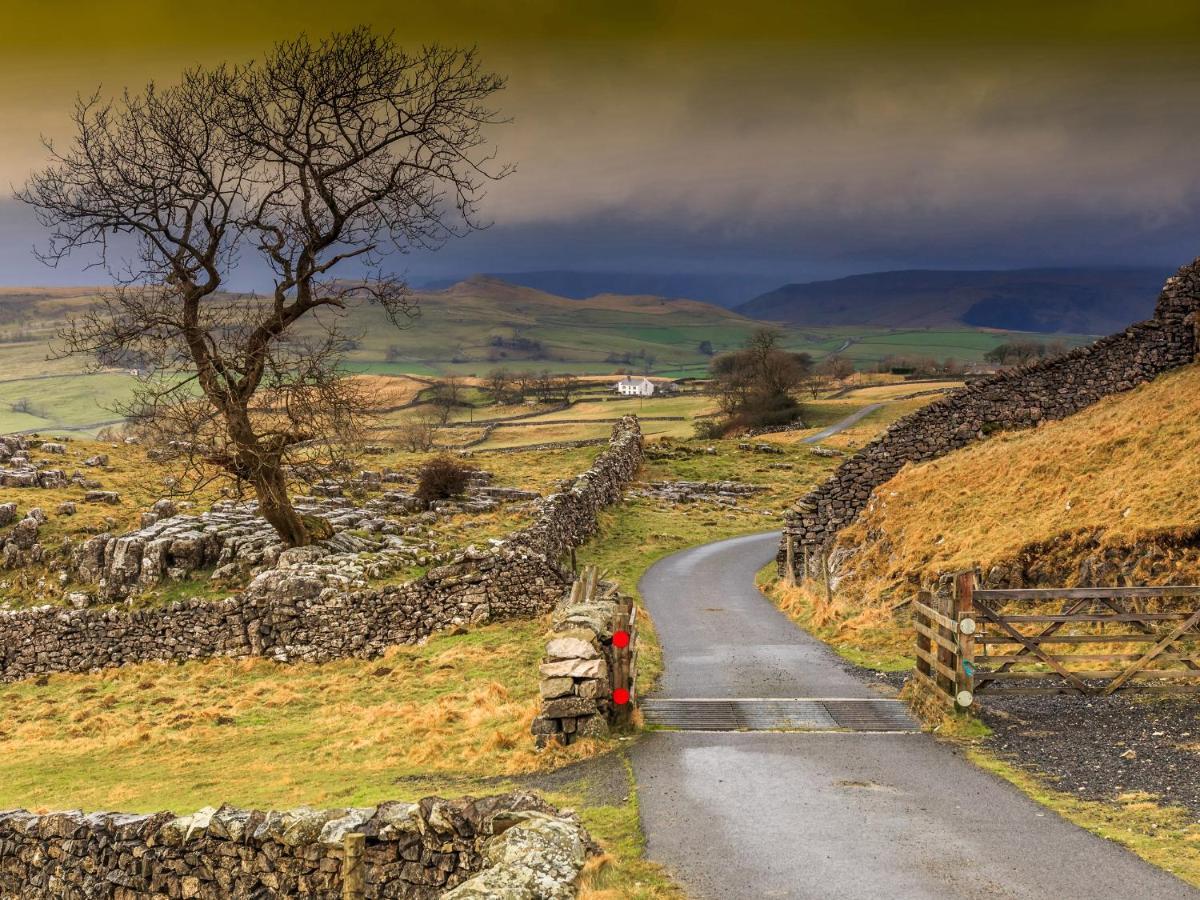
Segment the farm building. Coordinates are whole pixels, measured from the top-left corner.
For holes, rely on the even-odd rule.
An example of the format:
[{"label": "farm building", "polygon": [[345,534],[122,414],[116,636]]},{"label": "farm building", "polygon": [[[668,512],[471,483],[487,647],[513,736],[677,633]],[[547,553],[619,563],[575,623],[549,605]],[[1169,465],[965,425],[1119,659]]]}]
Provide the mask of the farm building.
[{"label": "farm building", "polygon": [[656,387],[654,383],[645,377],[635,378],[630,376],[622,379],[614,385],[614,389],[621,395],[638,396],[648,397],[654,394]]}]

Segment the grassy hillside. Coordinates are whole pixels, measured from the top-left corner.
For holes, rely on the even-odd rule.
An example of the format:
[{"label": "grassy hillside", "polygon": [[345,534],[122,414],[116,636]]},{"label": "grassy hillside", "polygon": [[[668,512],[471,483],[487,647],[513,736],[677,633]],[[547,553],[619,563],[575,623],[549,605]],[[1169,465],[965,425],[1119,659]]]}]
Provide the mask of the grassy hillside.
[{"label": "grassy hillside", "polygon": [[[602,295],[576,301],[490,278],[476,278],[444,290],[416,294],[421,315],[402,330],[390,324],[378,307],[356,308],[340,326],[355,341],[345,360],[350,370],[369,375],[430,377],[448,374],[482,376],[493,368],[611,375],[621,368],[668,377],[705,375],[712,357],[700,347],[719,353],[738,348],[762,322],[706,303],[646,296]],[[56,334],[69,317],[93,302],[98,289],[39,289],[0,289],[0,433],[35,430],[92,433],[118,416],[112,411],[129,398],[135,383],[126,370],[88,371],[87,360],[56,358]],[[785,328],[785,346],[820,358],[837,352],[867,370],[886,357],[928,357],[979,362],[990,349],[1012,338],[1008,332],[962,326],[898,328],[873,325]]]},{"label": "grassy hillside", "polygon": [[812,621],[836,641],[839,635],[862,646],[864,630],[877,647],[903,651],[910,634],[891,621],[890,609],[934,573],[965,569],[977,563],[998,579],[1069,585],[1079,582],[1081,561],[1095,555],[1134,560],[1126,572],[1137,583],[1200,583],[1200,471],[1195,464],[1195,448],[1200,437],[1200,368],[1198,364],[1165,376],[1126,394],[1110,397],[1072,417],[1032,430],[1004,433],[931,462],[906,468],[880,488],[860,520],[840,534],[835,551],[841,557],[833,597],[813,597]]},{"label": "grassy hillside", "polygon": [[717,352],[739,346],[759,323],[705,303],[649,297],[604,295],[585,300],[572,300],[492,279],[476,278],[442,291],[419,294],[420,316],[409,328],[400,331],[388,325],[381,310],[368,308],[357,312],[349,332],[363,332],[360,347],[349,355],[352,364],[375,371],[436,371],[481,374],[493,366],[583,372],[614,371],[621,363],[608,360],[629,354],[639,369],[648,355],[656,372],[702,371],[709,359],[697,349],[702,341],[709,341]]},{"label": "grassy hillside", "polygon": [[775,286],[779,282],[768,275],[741,273],[735,274],[693,275],[678,273],[589,272],[569,270],[533,271],[488,273],[493,277],[510,283],[522,285],[564,297],[584,299],[601,294],[649,295],[700,300],[724,307],[733,307]]}]

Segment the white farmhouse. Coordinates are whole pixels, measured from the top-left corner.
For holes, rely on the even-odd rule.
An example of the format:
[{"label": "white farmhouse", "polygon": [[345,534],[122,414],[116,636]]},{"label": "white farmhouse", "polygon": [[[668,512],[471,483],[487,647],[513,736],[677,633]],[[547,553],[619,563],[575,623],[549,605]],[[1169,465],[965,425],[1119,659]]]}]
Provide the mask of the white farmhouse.
[{"label": "white farmhouse", "polygon": [[615,384],[615,390],[622,395],[647,397],[653,395],[655,391],[655,384],[645,377],[635,378],[630,376],[623,379]]}]

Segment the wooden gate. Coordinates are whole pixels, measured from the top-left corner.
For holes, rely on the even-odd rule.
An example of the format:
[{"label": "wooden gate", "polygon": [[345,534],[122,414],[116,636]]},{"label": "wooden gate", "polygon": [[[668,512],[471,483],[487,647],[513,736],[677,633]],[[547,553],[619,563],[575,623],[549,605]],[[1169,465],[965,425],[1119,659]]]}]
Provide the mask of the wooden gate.
[{"label": "wooden gate", "polygon": [[1085,588],[977,589],[973,571],[957,574],[952,592],[936,598],[922,591],[913,603],[917,659],[914,681],[959,708],[970,705],[976,693],[1058,693],[1070,691],[1106,695],[1121,689],[1154,692],[1200,692],[1200,586],[1092,587]]}]

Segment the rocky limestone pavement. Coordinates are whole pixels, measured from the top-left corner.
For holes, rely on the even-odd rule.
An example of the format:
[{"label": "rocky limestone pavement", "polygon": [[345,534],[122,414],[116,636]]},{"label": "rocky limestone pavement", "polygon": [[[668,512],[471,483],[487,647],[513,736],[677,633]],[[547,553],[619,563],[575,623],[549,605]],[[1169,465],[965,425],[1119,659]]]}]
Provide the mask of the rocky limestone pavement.
[{"label": "rocky limestone pavement", "polygon": [[700,501],[730,506],[737,506],[739,500],[766,490],[764,486],[755,485],[731,481],[707,482],[683,481],[655,481],[636,487],[629,492],[630,497],[642,497],[665,501],[675,504],[684,504]]},{"label": "rocky limestone pavement", "polygon": [[744,442],[738,444],[738,450],[744,452],[751,452],[774,455],[782,455],[784,452],[783,448],[771,443],[754,443]]},{"label": "rocky limestone pavement", "polygon": [[[106,533],[87,539],[74,551],[73,566],[76,577],[83,583],[98,583],[100,596],[107,600],[121,600],[140,589],[169,579],[182,579],[199,570],[212,569],[214,579],[243,578],[275,566],[285,549],[276,532],[257,512],[257,504],[222,501],[200,515],[178,514],[171,500],[159,500],[144,517],[141,529],[117,537]],[[361,584],[363,580],[335,578],[337,565],[357,553],[376,552],[380,558],[370,565],[364,564],[353,574],[371,578],[370,573],[393,570],[428,556],[428,544],[416,546],[386,536],[402,527],[385,516],[398,505],[407,510],[405,503],[380,497],[361,508],[344,498],[300,498],[295,503],[298,512],[326,520],[336,533],[333,538],[320,542],[311,555],[333,557],[325,568],[330,585]],[[380,535],[372,539],[344,533],[350,530],[362,530]]]},{"label": "rocky limestone pavement", "polygon": [[[189,815],[60,812],[38,815],[21,810],[0,813],[0,895],[25,900],[57,900],[62,897],[153,897],[216,900],[303,896],[333,900],[343,896],[343,860],[346,834],[362,834],[366,843],[360,865],[367,898],[408,898],[430,900],[462,886],[460,897],[573,898],[580,870],[595,845],[573,815],[561,813],[534,795],[518,792],[479,799],[429,797],[415,803],[387,802],[374,807],[319,810],[258,811],[226,806],[204,809]],[[480,872],[497,893],[481,893],[469,886]]]},{"label": "rocky limestone pavement", "polygon": [[[39,528],[46,518],[41,509],[35,508],[29,511],[24,518],[17,521],[5,532],[0,534],[0,568],[13,569],[40,562],[44,559],[45,553],[44,547],[39,541]],[[0,507],[0,520],[7,519],[11,521],[15,516],[16,505],[11,503]]]},{"label": "rocky limestone pavement", "polygon": [[[566,553],[597,530],[599,511],[620,499],[642,462],[642,436],[635,417],[627,417],[615,426],[609,447],[565,489],[544,499],[535,523],[483,548],[471,546],[414,580],[376,589],[353,590],[317,584],[302,567],[322,563],[302,553],[276,555],[271,563],[294,561],[301,577],[215,602],[193,599],[147,609],[66,609],[55,605],[0,613],[0,682],[59,672],[89,672],[134,662],[253,656],[319,662],[351,657],[375,658],[392,646],[415,643],[440,630],[493,620],[540,615],[552,609],[572,582],[561,563]],[[220,564],[228,545],[210,546],[208,532],[195,529],[195,517],[177,516],[153,524],[162,527],[149,542],[102,535],[83,545],[89,555],[78,563],[97,573],[114,572],[128,584],[142,577],[148,548],[155,544],[151,566],[192,565],[214,553]],[[362,537],[342,533],[329,542],[334,552],[358,552],[358,547],[343,543]],[[319,502],[352,516],[363,515],[348,501],[328,497]],[[241,537],[249,542],[257,532],[252,529]]]},{"label": "rocky limestone pavement", "polygon": [[[280,585],[282,576],[269,574],[273,568],[289,569],[296,578],[323,580],[326,587],[361,587],[369,580],[412,565],[424,565],[444,561],[432,543],[401,538],[423,533],[422,526],[450,516],[490,512],[503,503],[535,503],[540,497],[534,492],[490,486],[491,473],[478,472],[466,497],[436,502],[428,512],[411,493],[389,489],[359,505],[330,486],[319,496],[300,496],[293,501],[298,512],[325,520],[336,534],[280,565],[279,560],[286,549],[271,526],[258,514],[256,502],[220,501],[207,512],[193,515],[179,513],[173,500],[161,499],[142,515],[140,529],[118,536],[106,533],[90,538],[75,549],[71,566],[79,582],[98,584],[98,600],[116,601],[168,579],[184,579],[197,571],[211,569],[213,579],[230,581],[262,576],[261,585]],[[388,474],[409,477],[403,473],[361,472],[360,482],[379,490]],[[89,502],[120,502],[115,492],[89,491]],[[350,531],[369,533],[371,537],[349,535]]]},{"label": "rocky limestone pavement", "polygon": [[0,436],[0,487],[39,488],[58,488],[67,484],[67,476],[62,469],[47,467],[44,462],[35,463],[30,460],[30,450],[39,449],[58,455],[65,454],[65,445],[16,435]]}]

